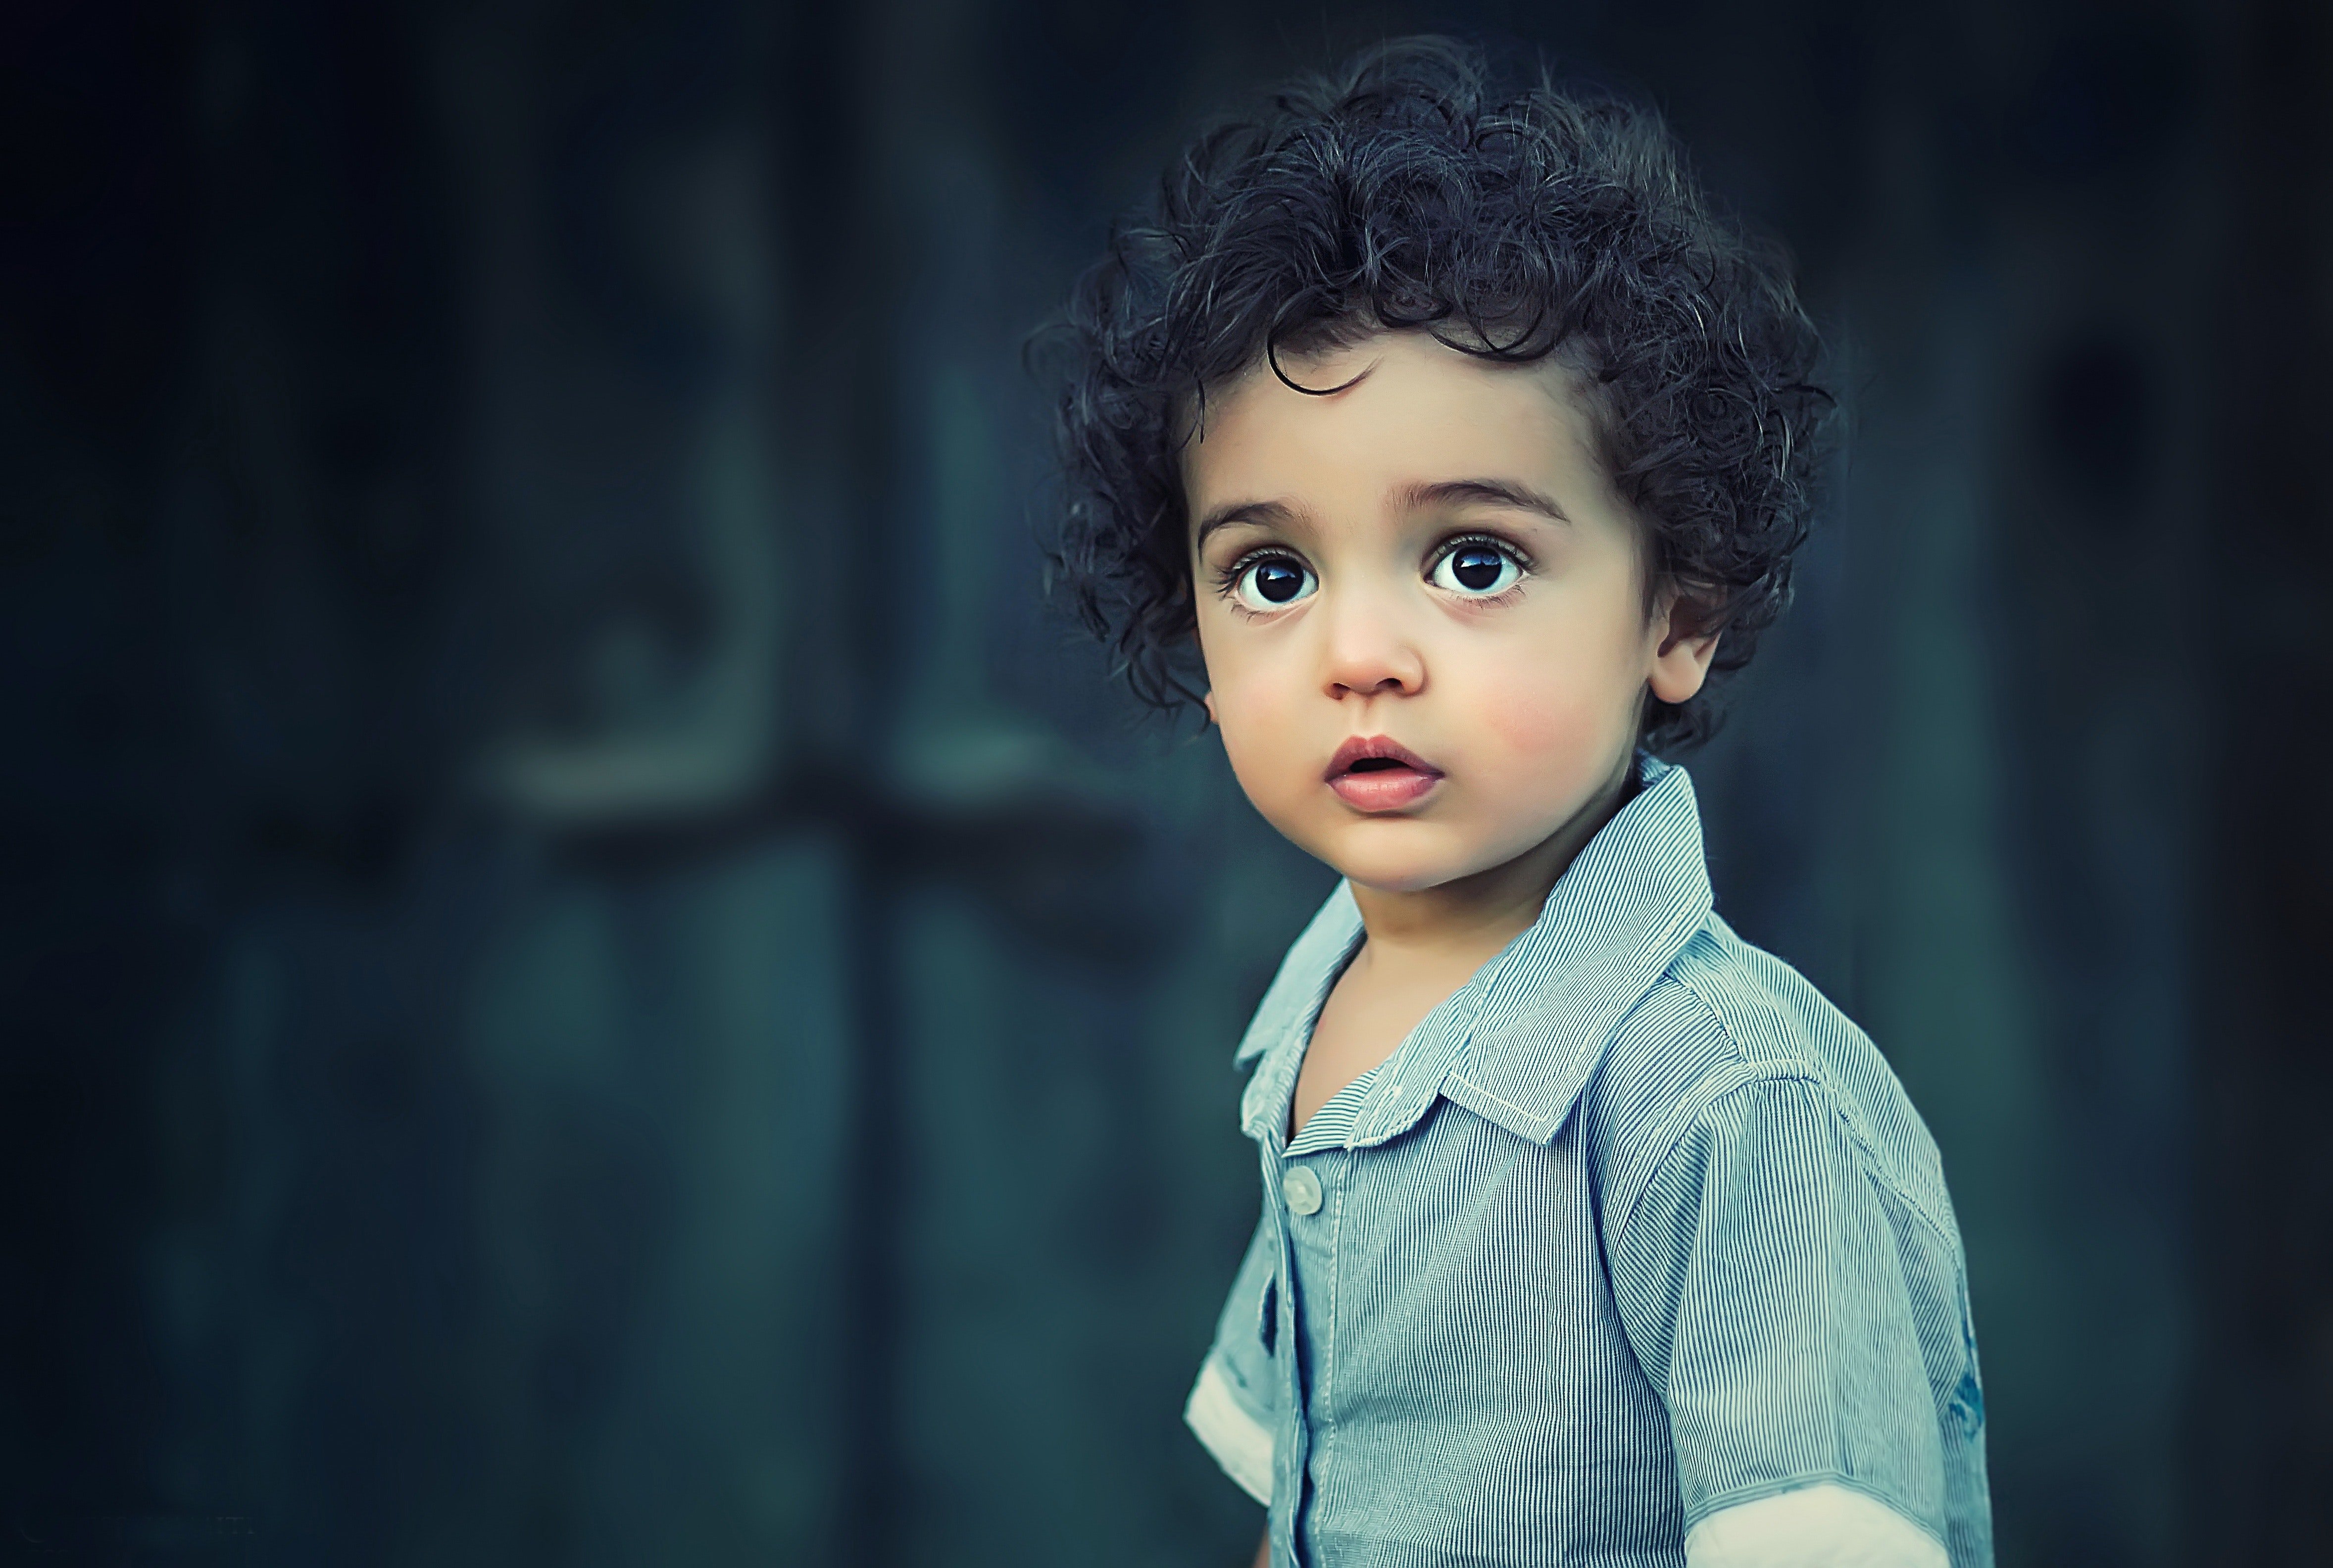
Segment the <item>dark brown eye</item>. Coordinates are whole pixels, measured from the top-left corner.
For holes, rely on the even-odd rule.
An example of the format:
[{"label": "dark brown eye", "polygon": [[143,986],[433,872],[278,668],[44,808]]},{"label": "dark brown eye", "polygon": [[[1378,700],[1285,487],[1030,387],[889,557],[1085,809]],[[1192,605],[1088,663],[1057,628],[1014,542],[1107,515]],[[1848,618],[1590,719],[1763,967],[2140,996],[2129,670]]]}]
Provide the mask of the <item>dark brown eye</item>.
[{"label": "dark brown eye", "polygon": [[1302,573],[1282,562],[1266,562],[1256,568],[1254,578],[1258,593],[1266,599],[1275,603],[1285,603],[1293,599],[1302,588]]},{"label": "dark brown eye", "polygon": [[1234,583],[1234,590],[1241,601],[1254,609],[1270,609],[1291,604],[1307,596],[1317,586],[1310,570],[1292,557],[1263,557],[1243,569]]},{"label": "dark brown eye", "polygon": [[1522,568],[1511,554],[1490,544],[1470,542],[1460,545],[1445,555],[1435,565],[1430,578],[1436,586],[1469,596],[1483,596],[1501,591],[1520,578]]}]

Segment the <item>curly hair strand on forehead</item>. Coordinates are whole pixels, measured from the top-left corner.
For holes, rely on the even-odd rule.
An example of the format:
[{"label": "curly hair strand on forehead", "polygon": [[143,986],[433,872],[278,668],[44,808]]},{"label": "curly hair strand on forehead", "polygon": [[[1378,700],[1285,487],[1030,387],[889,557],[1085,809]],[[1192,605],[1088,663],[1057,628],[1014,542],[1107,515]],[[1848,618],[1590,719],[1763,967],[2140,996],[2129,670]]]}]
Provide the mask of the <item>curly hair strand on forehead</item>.
[{"label": "curly hair strand on forehead", "polygon": [[[1567,95],[1547,82],[1503,93],[1477,49],[1428,37],[1377,45],[1330,76],[1304,79],[1272,96],[1260,112],[1206,129],[1169,168],[1147,210],[1114,228],[1104,257],[1080,280],[1065,313],[1038,341],[1061,348],[1057,426],[1066,491],[1051,569],[1137,695],[1162,708],[1195,701],[1200,690],[1179,457],[1183,440],[1204,416],[1207,394],[1261,363],[1297,391],[1279,358],[1386,330],[1426,330],[1451,348],[1492,360],[1529,363],[1554,355],[1576,374],[1601,457],[1643,528],[1648,606],[1663,589],[1691,600],[1700,629],[1722,633],[1712,673],[1738,671],[1789,599],[1792,555],[1805,538],[1819,435],[1833,401],[1815,378],[1819,346],[1781,258],[1714,216],[1656,114],[1615,98]],[[1704,739],[1715,724],[1706,694],[1679,706],[1650,702],[1642,741],[1671,751]]]}]

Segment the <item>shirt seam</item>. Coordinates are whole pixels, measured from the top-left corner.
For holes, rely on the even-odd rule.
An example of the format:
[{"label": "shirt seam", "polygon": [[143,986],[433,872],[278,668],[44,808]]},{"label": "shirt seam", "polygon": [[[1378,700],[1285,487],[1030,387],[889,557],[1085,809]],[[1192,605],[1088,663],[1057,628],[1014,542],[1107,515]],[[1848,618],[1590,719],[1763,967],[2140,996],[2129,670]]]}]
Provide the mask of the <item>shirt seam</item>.
[{"label": "shirt seam", "polygon": [[1694,1125],[1725,1101],[1742,1091],[1760,1085],[1800,1082],[1810,1085],[1855,1143],[1866,1174],[1894,1195],[1902,1206],[1920,1219],[1935,1238],[1957,1253],[1959,1246],[1954,1231],[1886,1170],[1876,1145],[1823,1075],[1807,1066],[1772,1066],[1753,1059],[1708,995],[1692,981],[1673,972],[1664,975],[1694,999],[1701,1014],[1716,1028],[1733,1054],[1733,1066],[1754,1075],[1730,1083],[1704,1095],[1685,1097],[1653,1144],[1659,1151],[1644,1182],[1629,1196],[1618,1234],[1625,1240],[1634,1221],[1636,1208]]},{"label": "shirt seam", "polygon": [[1664,1170],[1675,1159],[1687,1133],[1722,1104],[1745,1091],[1792,1083],[1806,1084],[1819,1098],[1826,1112],[1845,1129],[1862,1157],[1859,1162],[1864,1174],[1889,1192],[1940,1241],[1957,1254],[1959,1247],[1951,1235],[1878,1166],[1875,1147],[1859,1133],[1820,1076],[1804,1070],[1759,1071],[1695,1102],[1687,1100],[1691,1112],[1680,1111],[1675,1132],[1655,1143],[1662,1152],[1652,1161],[1646,1177],[1628,1196],[1616,1236],[1624,1243],[1631,1238],[1639,1206]]},{"label": "shirt seam", "polygon": [[1463,1071],[1453,1070],[1449,1075],[1450,1079],[1464,1085],[1469,1091],[1496,1104],[1500,1106],[1533,1123],[1543,1124],[1549,1120],[1546,1114],[1515,1104],[1485,1086]]}]

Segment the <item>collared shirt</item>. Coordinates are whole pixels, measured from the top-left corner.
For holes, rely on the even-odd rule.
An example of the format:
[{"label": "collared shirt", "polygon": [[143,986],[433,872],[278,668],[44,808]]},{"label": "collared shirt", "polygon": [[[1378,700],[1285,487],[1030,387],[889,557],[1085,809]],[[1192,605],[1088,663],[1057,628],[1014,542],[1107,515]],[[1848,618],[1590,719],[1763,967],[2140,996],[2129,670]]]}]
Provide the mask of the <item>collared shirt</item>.
[{"label": "collared shirt", "polygon": [[1557,881],[1537,922],[1288,1140],[1291,1099],[1314,1018],[1364,933],[1349,889],[1340,885],[1291,950],[1236,1055],[1255,1067],[1242,1101],[1243,1127],[1260,1151],[1264,1213],[1229,1296],[1186,1414],[1228,1472],[1268,1505],[1273,1563],[1331,1568],[1576,1563],[1633,1568],[1771,1560],[1759,1553],[1828,1529],[1839,1561],[1992,1563],[1979,1375],[1959,1237],[1933,1141],[1873,1044],[1792,969],[1738,938],[1714,912],[1688,775],[1647,760],[1643,786]]}]

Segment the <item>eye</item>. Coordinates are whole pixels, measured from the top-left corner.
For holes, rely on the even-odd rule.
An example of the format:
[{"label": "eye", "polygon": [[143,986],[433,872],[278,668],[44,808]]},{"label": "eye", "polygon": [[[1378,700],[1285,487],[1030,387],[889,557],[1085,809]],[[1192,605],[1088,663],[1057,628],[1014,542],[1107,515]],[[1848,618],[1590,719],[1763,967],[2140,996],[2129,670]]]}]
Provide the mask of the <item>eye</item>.
[{"label": "eye", "polygon": [[1250,609],[1263,611],[1276,609],[1301,600],[1317,589],[1317,579],[1303,563],[1291,556],[1272,555],[1257,558],[1237,569],[1232,589],[1238,601]]},{"label": "eye", "polygon": [[1510,550],[1486,540],[1462,541],[1436,560],[1428,578],[1435,586],[1468,597],[1485,597],[1504,590],[1520,579],[1524,568]]}]

